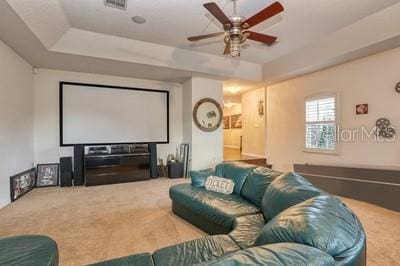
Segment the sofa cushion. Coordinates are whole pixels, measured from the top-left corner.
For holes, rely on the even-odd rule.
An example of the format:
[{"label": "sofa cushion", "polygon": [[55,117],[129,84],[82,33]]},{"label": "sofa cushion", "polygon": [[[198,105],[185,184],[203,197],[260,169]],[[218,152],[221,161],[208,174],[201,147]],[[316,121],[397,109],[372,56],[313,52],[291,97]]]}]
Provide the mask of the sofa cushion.
[{"label": "sofa cushion", "polygon": [[262,211],[267,221],[271,219],[278,214],[284,210],[308,199],[319,195],[323,192],[318,189],[305,179],[299,175],[291,172],[288,172],[278,177],[270,184],[265,193],[262,200]]},{"label": "sofa cushion", "polygon": [[331,266],[335,265],[334,259],[329,255],[315,248],[304,245],[291,243],[280,243],[278,244],[267,245],[259,247],[255,247],[233,253],[220,258],[216,260],[204,263],[198,264],[203,266],[207,265],[222,266],[235,266],[272,265],[279,265],[290,266],[294,265],[305,266]]},{"label": "sofa cushion", "polygon": [[235,184],[234,187],[234,193],[239,194],[245,181],[248,176],[257,166],[248,164],[241,162],[223,162],[225,163],[218,164],[215,171],[217,176],[228,178],[233,180]]},{"label": "sofa cushion", "polygon": [[242,198],[236,194],[227,195],[206,190],[202,188],[198,188],[194,187],[189,184],[181,184],[170,187],[170,198],[178,203],[211,220],[217,224],[230,228],[232,227],[235,218],[246,215],[259,213],[260,211],[257,207]]},{"label": "sofa cushion", "polygon": [[248,215],[236,218],[234,222],[234,230],[228,235],[243,249],[247,249],[245,248],[253,247],[257,238],[262,230],[263,226],[265,225],[265,221],[263,216],[260,212],[260,214]]},{"label": "sofa cushion", "polygon": [[20,266],[41,265],[54,266],[58,265],[58,248],[56,242],[50,238],[46,236],[36,235],[26,235],[24,236],[19,236],[11,237],[0,239],[0,265],[22,265]]},{"label": "sofa cushion", "polygon": [[321,250],[329,254],[333,257],[343,259],[342,254],[346,252],[359,242],[360,234],[363,234],[363,230],[359,225],[355,216],[339,199],[329,195],[324,195],[309,199],[290,208],[284,211],[275,217],[265,225],[260,235],[256,241],[256,245],[262,245],[283,242],[293,242],[312,246]]},{"label": "sofa cushion", "polygon": [[153,253],[154,265],[171,266],[183,265],[188,266],[215,259],[227,254],[234,252],[240,249],[230,237],[226,235],[217,235],[215,236],[210,236],[182,243],[172,246],[160,249]]},{"label": "sofa cushion", "polygon": [[142,253],[134,255],[119,258],[101,262],[99,263],[92,264],[89,266],[125,266],[129,265],[142,266],[154,266],[152,255],[153,254],[147,253]]},{"label": "sofa cushion", "polygon": [[265,192],[271,182],[279,176],[283,174],[282,172],[275,171],[265,167],[259,167],[252,171],[249,175],[246,180],[243,186],[241,191],[241,195],[246,199],[254,204],[259,207],[261,207],[262,199]]},{"label": "sofa cushion", "polygon": [[204,169],[206,170],[194,171],[190,171],[189,174],[190,178],[191,176],[191,180],[192,186],[196,187],[203,188],[205,187],[205,183],[206,179],[210,176],[214,176],[215,175],[215,171],[212,169]]}]

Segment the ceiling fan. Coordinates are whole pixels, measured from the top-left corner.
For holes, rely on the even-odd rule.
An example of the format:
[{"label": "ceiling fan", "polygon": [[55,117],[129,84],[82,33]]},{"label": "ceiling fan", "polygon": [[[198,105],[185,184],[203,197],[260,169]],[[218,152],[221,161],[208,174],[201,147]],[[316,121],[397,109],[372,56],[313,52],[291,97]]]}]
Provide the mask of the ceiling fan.
[{"label": "ceiling fan", "polygon": [[275,2],[248,19],[236,15],[236,0],[232,0],[234,4],[234,15],[230,17],[227,17],[217,4],[212,2],[203,5],[218,21],[222,23],[225,32],[214,33],[198,36],[189,37],[188,41],[197,41],[209,38],[217,37],[225,34],[224,42],[227,43],[223,54],[231,54],[232,57],[240,56],[240,49],[242,44],[248,39],[266,44],[271,45],[278,39],[276,37],[251,31],[248,30],[252,27],[280,13],[284,10],[283,6],[279,2]]}]

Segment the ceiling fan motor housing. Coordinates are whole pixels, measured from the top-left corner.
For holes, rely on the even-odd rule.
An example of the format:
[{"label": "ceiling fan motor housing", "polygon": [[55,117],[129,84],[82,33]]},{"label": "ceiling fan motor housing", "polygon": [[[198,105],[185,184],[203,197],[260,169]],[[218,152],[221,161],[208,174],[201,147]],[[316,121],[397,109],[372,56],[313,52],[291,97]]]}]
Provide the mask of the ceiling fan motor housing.
[{"label": "ceiling fan motor housing", "polygon": [[244,17],[236,16],[228,18],[231,22],[230,26],[228,23],[229,28],[227,29],[228,35],[225,39],[226,43],[230,42],[230,52],[233,57],[240,56],[240,45],[246,41],[246,36],[243,34],[242,29],[242,24],[245,19]]}]

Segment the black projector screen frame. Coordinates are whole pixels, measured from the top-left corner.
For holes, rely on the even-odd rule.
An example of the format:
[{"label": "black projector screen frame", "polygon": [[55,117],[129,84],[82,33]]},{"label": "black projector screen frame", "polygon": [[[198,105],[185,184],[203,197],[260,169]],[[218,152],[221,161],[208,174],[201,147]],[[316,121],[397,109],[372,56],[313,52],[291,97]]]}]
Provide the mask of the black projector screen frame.
[{"label": "black projector screen frame", "polygon": [[[60,81],[59,84],[59,126],[60,142],[60,146],[64,147],[80,145],[86,146],[107,145],[116,145],[139,144],[169,144],[170,138],[170,131],[169,126],[170,128],[169,121],[170,123],[169,91],[148,89],[140,88],[128,87],[108,85],[98,84],[79,83],[73,82]],[[166,127],[166,137],[167,135],[166,141],[150,142],[118,142],[96,143],[64,143],[63,134],[63,127],[64,129],[63,120],[63,103],[64,85],[80,86],[89,87],[94,87],[110,89],[139,91],[157,93],[161,93],[166,95]]]}]

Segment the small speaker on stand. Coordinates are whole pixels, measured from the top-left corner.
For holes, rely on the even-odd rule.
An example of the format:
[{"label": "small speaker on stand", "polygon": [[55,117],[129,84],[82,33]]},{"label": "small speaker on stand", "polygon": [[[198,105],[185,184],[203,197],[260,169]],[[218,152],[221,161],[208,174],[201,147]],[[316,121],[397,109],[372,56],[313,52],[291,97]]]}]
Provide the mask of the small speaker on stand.
[{"label": "small speaker on stand", "polygon": [[73,174],[72,165],[72,157],[61,157],[60,160],[60,186],[63,187],[71,187],[72,185]]}]

